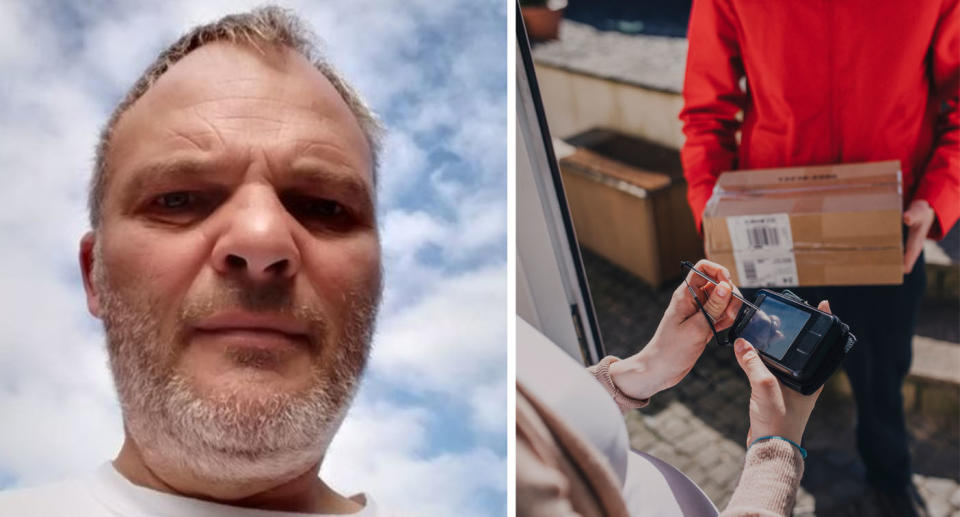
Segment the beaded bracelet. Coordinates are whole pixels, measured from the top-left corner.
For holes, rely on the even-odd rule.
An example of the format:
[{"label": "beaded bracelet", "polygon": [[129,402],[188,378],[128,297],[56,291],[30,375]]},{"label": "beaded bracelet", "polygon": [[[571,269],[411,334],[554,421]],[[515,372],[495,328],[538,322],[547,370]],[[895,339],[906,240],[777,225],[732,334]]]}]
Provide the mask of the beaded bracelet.
[{"label": "beaded bracelet", "polygon": [[807,451],[797,443],[787,438],[779,436],[773,435],[764,436],[754,439],[748,447],[748,449],[758,442],[770,439],[777,439],[785,441],[789,443],[795,447],[799,450],[803,459],[807,459]]}]

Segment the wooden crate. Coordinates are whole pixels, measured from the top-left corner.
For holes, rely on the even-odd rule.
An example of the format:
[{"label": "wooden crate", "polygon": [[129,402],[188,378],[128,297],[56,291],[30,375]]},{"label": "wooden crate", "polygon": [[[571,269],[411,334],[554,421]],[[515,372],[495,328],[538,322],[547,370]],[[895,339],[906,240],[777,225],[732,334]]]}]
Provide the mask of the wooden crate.
[{"label": "wooden crate", "polygon": [[[634,274],[655,287],[681,276],[680,260],[695,261],[703,256],[702,242],[697,234],[685,197],[686,185],[678,171],[679,157],[676,152],[653,144],[643,143],[654,151],[648,154],[653,162],[663,162],[664,153],[675,153],[676,167],[669,171],[653,171],[606,156],[597,151],[581,147],[559,161],[568,204],[580,244]],[[601,131],[594,131],[584,137],[570,139],[576,145],[585,143],[595,149],[613,151],[634,139]],[[636,152],[638,144],[627,146]]]}]

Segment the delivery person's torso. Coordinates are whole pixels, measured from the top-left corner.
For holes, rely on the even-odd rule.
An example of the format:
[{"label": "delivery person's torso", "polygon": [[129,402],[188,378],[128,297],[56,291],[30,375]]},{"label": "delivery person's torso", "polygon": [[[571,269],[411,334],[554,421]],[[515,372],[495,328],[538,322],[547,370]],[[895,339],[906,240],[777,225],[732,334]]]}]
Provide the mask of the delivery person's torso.
[{"label": "delivery person's torso", "polygon": [[931,93],[928,53],[941,6],[939,1],[851,0],[791,0],[772,2],[757,0],[733,0],[749,92],[738,156],[740,169],[899,159],[903,167],[904,192],[910,194],[917,172],[922,171],[931,151],[938,107]]}]

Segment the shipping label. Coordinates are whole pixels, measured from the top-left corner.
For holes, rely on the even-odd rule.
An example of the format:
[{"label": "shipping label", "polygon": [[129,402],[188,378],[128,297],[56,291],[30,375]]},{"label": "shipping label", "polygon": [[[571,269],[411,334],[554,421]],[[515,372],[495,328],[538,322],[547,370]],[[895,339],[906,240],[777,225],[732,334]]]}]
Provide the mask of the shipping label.
[{"label": "shipping label", "polygon": [[727,225],[733,247],[735,263],[741,287],[782,287],[798,285],[798,278],[793,248],[793,243],[789,217],[786,213],[727,217]]},{"label": "shipping label", "polygon": [[784,213],[770,214],[739,216],[730,216],[726,218],[727,225],[734,251],[763,250],[793,251],[793,245],[791,228],[788,214]]},{"label": "shipping label", "polygon": [[768,251],[735,251],[734,255],[738,277],[741,287],[786,287],[799,285],[795,258],[792,252]]}]

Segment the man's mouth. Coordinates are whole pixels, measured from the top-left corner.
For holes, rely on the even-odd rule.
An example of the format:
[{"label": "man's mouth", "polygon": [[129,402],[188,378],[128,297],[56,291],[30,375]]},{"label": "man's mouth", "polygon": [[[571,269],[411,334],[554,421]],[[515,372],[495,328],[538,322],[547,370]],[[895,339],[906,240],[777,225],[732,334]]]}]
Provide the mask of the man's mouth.
[{"label": "man's mouth", "polygon": [[206,338],[211,338],[226,345],[249,348],[272,349],[287,346],[302,346],[307,344],[309,339],[309,327],[306,323],[291,317],[274,314],[243,311],[224,311],[202,319],[194,325],[195,336]]}]

